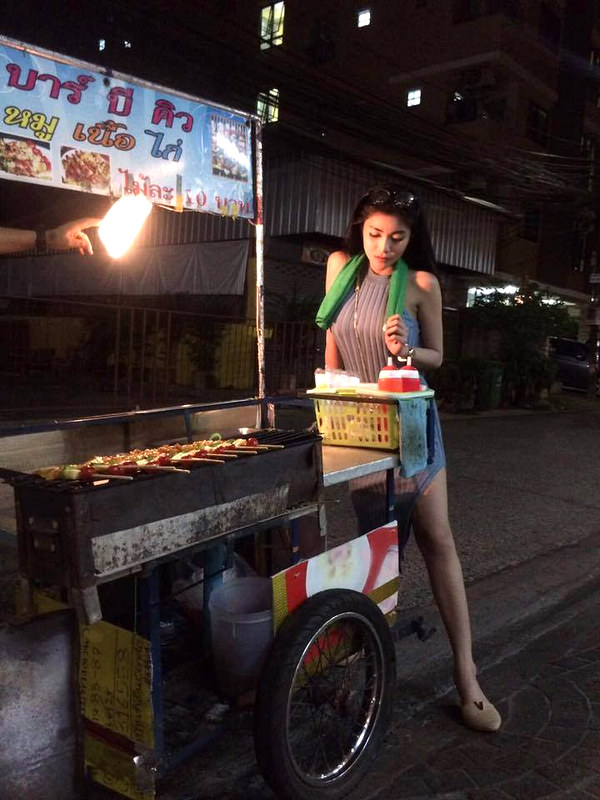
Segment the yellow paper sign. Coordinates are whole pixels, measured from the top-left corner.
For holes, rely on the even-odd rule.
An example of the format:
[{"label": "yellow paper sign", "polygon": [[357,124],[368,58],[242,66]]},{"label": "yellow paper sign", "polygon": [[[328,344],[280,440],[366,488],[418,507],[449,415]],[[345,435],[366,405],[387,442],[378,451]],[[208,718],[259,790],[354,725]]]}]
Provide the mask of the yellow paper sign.
[{"label": "yellow paper sign", "polygon": [[92,780],[132,800],[151,800],[155,797],[153,775],[149,772],[144,772],[143,776],[135,765],[131,754],[121,751],[98,739],[86,731],[84,742],[84,759],[87,772]]},{"label": "yellow paper sign", "polygon": [[85,718],[125,737],[131,741],[152,748],[154,741],[151,693],[151,663],[149,642],[139,635],[102,621],[90,626],[83,626],[81,632],[80,685],[82,714]]}]

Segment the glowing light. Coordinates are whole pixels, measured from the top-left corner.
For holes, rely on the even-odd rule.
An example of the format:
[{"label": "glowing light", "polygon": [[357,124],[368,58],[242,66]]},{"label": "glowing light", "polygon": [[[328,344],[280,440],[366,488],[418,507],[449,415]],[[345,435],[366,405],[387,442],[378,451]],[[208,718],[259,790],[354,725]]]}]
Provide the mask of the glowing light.
[{"label": "glowing light", "polygon": [[420,88],[419,89],[415,89],[407,91],[407,106],[410,107],[415,106],[421,104],[422,92]]},{"label": "glowing light", "polygon": [[142,195],[124,195],[112,206],[100,224],[99,229],[99,235],[109,254],[113,258],[119,258],[129,249],[142,227],[152,208],[150,201]]},{"label": "glowing light", "polygon": [[357,27],[363,27],[371,25],[371,9],[365,9],[358,12],[357,19]]}]

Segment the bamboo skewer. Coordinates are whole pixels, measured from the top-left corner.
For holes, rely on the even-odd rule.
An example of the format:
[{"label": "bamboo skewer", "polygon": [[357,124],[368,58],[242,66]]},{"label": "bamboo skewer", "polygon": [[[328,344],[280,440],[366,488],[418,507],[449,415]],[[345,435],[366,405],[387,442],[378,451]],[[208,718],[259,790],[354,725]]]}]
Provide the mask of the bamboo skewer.
[{"label": "bamboo skewer", "polygon": [[226,453],[219,452],[220,453],[207,453],[202,457],[210,458],[210,459],[214,458],[225,459],[238,458],[235,454],[230,452]]},{"label": "bamboo skewer", "polygon": [[190,470],[176,467],[172,466],[160,465],[138,465],[137,469],[144,471],[164,471],[185,473],[190,474]]},{"label": "bamboo skewer", "polygon": [[132,481],[134,477],[126,475],[119,475],[108,473],[94,473],[90,476],[94,479],[100,479]]},{"label": "bamboo skewer", "polygon": [[226,463],[226,461],[216,457],[185,457],[177,460],[177,462],[185,462],[189,461],[194,462],[200,462],[207,463],[222,464]]},{"label": "bamboo skewer", "polygon": [[[192,460],[215,460],[219,459],[223,461],[223,464],[226,458],[237,458],[237,456],[231,454],[202,452],[201,455],[182,455],[176,454],[176,457],[171,457],[170,462],[176,463],[180,461]],[[202,451],[189,451],[192,453],[199,453]]]}]

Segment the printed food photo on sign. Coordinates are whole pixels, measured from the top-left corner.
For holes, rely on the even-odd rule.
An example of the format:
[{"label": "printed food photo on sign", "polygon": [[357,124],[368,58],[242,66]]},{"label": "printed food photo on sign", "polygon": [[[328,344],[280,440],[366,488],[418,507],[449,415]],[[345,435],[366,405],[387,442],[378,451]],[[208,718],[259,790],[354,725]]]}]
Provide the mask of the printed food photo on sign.
[{"label": "printed food photo on sign", "polygon": [[20,137],[10,137],[2,135],[0,139],[0,171],[17,176],[52,180],[52,168],[49,145]]},{"label": "printed food photo on sign", "polygon": [[244,124],[222,117],[211,115],[210,119],[212,166],[213,175],[247,182],[249,175],[248,130]]},{"label": "printed food photo on sign", "polygon": [[87,191],[102,193],[109,193],[111,180],[110,157],[105,154],[67,147],[61,147],[62,180],[64,184],[75,186]]},{"label": "printed food photo on sign", "polygon": [[361,591],[365,585],[369,572],[371,560],[371,551],[368,539],[364,536],[340,545],[316,558],[312,559],[308,562],[306,581],[306,588],[307,596],[311,596],[320,591],[331,588],[343,588]]}]

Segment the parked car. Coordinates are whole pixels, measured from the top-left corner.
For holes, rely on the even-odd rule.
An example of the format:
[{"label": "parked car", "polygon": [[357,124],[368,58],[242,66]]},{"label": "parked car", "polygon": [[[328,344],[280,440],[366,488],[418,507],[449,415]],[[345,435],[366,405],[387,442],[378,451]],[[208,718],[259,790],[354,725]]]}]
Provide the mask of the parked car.
[{"label": "parked car", "polygon": [[550,347],[549,355],[555,362],[558,368],[556,378],[562,382],[563,388],[573,390],[584,391],[588,389],[592,357],[588,344],[572,339],[550,337],[549,342]]}]

